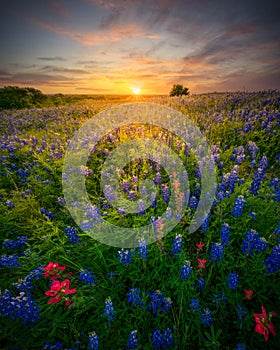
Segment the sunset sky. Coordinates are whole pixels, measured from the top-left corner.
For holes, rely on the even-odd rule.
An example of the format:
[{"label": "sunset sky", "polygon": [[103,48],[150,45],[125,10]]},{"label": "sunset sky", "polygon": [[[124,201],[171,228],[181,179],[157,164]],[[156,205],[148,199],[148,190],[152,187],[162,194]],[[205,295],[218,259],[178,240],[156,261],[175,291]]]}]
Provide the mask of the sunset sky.
[{"label": "sunset sky", "polygon": [[280,6],[278,1],[202,0],[172,0],[118,0],[114,1],[96,0],[12,0],[6,2],[0,13],[0,86],[10,85],[31,86],[40,89],[43,93],[100,94],[131,94],[133,88],[139,88],[143,94],[168,94],[173,84],[180,83],[190,88],[191,93],[222,91],[280,89]]}]

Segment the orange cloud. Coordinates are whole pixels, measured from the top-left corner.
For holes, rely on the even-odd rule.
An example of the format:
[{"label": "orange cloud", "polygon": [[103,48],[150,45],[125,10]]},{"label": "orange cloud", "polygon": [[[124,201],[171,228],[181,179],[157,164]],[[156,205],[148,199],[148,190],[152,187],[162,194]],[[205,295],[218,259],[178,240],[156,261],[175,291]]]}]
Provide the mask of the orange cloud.
[{"label": "orange cloud", "polygon": [[110,42],[117,42],[126,39],[135,37],[153,39],[157,39],[161,36],[154,34],[148,33],[142,28],[134,24],[128,24],[124,27],[115,24],[110,32],[102,33],[97,33],[81,32],[75,31],[41,20],[35,21],[43,28],[60,35],[64,36],[69,37],[80,44],[84,46],[95,46],[103,44],[107,44]]}]

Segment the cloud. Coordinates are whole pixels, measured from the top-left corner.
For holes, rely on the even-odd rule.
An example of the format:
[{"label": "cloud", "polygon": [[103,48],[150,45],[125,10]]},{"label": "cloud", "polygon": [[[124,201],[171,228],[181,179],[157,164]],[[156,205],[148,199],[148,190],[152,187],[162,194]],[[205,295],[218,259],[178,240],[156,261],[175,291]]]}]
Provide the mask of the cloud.
[{"label": "cloud", "polygon": [[111,42],[116,42],[130,38],[136,38],[134,37],[154,39],[160,38],[160,36],[156,34],[148,33],[145,29],[138,26],[134,24],[127,24],[126,27],[115,25],[110,32],[98,33],[84,32],[80,31],[76,31],[69,29],[45,21],[39,20],[35,21],[43,28],[62,36],[68,37],[75,41],[84,46],[91,46],[102,45],[107,44]]},{"label": "cloud", "polygon": [[37,57],[38,60],[47,61],[67,61],[66,58],[64,58],[60,56],[53,56],[48,57]]},{"label": "cloud", "polygon": [[57,67],[48,65],[46,66],[41,67],[41,71],[42,70],[50,72],[66,73],[75,74],[89,74],[89,72],[81,69],[73,69],[69,68]]}]

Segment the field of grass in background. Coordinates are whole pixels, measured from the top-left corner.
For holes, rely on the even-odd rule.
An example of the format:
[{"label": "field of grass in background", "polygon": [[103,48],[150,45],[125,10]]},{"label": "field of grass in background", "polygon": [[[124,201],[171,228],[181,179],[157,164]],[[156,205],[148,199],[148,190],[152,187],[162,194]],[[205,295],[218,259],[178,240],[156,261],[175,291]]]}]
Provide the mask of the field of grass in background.
[{"label": "field of grass in background", "polygon": [[[83,231],[76,226],[65,205],[62,188],[62,170],[63,158],[74,132],[87,120],[106,108],[122,103],[132,102],[123,97],[88,100],[81,105],[38,109],[6,110],[0,112],[0,291],[0,348],[7,349],[269,349],[280,348],[280,228],[279,211],[280,187],[278,178],[280,167],[279,127],[280,121],[280,94],[277,90],[251,93],[223,93],[175,97],[142,97],[143,101],[162,104],[181,111],[196,124],[209,141],[217,170],[218,186],[211,212],[199,229],[190,235],[188,227],[200,197],[200,173],[190,148],[165,131],[157,135],[178,153],[186,165],[191,191],[187,209],[179,224],[167,236],[148,246],[140,238],[138,249],[120,249],[104,245],[92,239],[86,233],[94,219],[97,223],[101,217],[119,226],[137,227],[155,220],[155,235],[161,230],[161,214],[172,215],[167,209],[172,181],[184,182],[187,178],[169,178],[163,169],[153,162],[136,160],[126,167],[120,178],[120,186],[126,197],[139,202],[138,215],[127,214],[120,208],[112,208],[101,190],[99,173],[108,154],[122,142],[122,130],[115,130],[91,155],[86,168],[82,169],[86,177],[86,184],[94,209],[87,212]],[[142,211],[138,183],[145,178],[153,179],[157,189],[149,209]],[[137,131],[137,124],[125,133],[132,138]],[[178,194],[178,201],[185,199]]]}]

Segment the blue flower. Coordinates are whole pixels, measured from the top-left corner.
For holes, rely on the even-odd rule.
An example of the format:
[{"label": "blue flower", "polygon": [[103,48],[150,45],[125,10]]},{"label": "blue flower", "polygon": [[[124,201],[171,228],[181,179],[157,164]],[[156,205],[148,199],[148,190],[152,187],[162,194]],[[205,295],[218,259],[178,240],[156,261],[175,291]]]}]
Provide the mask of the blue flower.
[{"label": "blue flower", "polygon": [[162,331],[160,331],[157,327],[152,334],[152,338],[153,348],[156,349],[165,349],[169,348],[173,346],[173,338],[171,329],[167,328],[166,330]]},{"label": "blue flower", "polygon": [[235,216],[241,216],[242,214],[243,209],[246,201],[245,202],[244,196],[240,195],[236,200],[236,202],[234,204],[234,208],[232,212],[232,215]]},{"label": "blue flower", "polygon": [[232,289],[233,290],[235,290],[239,281],[239,276],[234,272],[235,273],[231,273],[228,279],[227,283],[228,287]]},{"label": "blue flower", "polygon": [[65,229],[66,234],[67,238],[69,238],[71,240],[71,244],[75,244],[79,242],[82,242],[81,238],[79,237],[77,229],[74,227],[67,226]]},{"label": "blue flower", "polygon": [[264,252],[267,248],[268,247],[268,243],[264,238],[260,237],[259,238],[259,233],[252,229],[250,231],[246,232],[246,237],[243,241],[242,246],[242,252],[245,256],[246,253],[249,253],[252,257],[254,254],[254,250],[255,250],[260,253],[260,252]]},{"label": "blue flower", "polygon": [[211,313],[209,309],[203,309],[203,311],[200,315],[202,324],[204,324],[208,326],[209,328],[212,322],[213,322],[212,320]]},{"label": "blue flower", "polygon": [[7,249],[18,249],[26,245],[28,238],[27,236],[21,235],[23,236],[18,236],[16,240],[15,241],[10,239],[5,239],[2,244]]},{"label": "blue flower", "polygon": [[246,350],[246,346],[244,344],[240,343],[239,342],[234,350]]},{"label": "blue flower", "polygon": [[49,218],[50,220],[54,219],[55,216],[54,213],[53,213],[49,211],[44,208],[41,208],[40,210],[42,214]]},{"label": "blue flower", "polygon": [[189,261],[186,261],[184,265],[182,267],[180,271],[180,278],[186,280],[184,279],[188,279],[192,271],[192,269],[191,265]]},{"label": "blue flower", "polygon": [[132,331],[129,335],[129,339],[128,342],[127,349],[137,349],[138,345],[137,332],[137,330]]},{"label": "blue flower", "polygon": [[132,304],[132,306],[134,306],[138,305],[142,307],[143,305],[143,299],[141,295],[140,290],[137,288],[131,288],[127,294],[128,298],[128,302]]},{"label": "blue flower", "polygon": [[182,236],[181,234],[177,234],[174,240],[173,247],[172,246],[171,254],[176,256],[176,255],[180,254],[182,245]]},{"label": "blue flower", "polygon": [[92,275],[93,273],[93,272],[86,269],[85,270],[81,269],[78,277],[81,281],[87,285],[91,285],[96,284],[96,277]]},{"label": "blue flower", "polygon": [[138,253],[141,257],[142,259],[146,260],[147,258],[148,253],[148,249],[144,238],[140,238],[142,239],[138,240]]},{"label": "blue flower", "polygon": [[149,295],[151,299],[151,302],[148,304],[147,309],[148,310],[152,310],[153,314],[156,316],[157,316],[159,311],[161,311],[163,313],[164,313],[168,312],[172,304],[172,302],[170,298],[164,297],[162,292],[158,290],[157,289],[154,293],[150,294]]},{"label": "blue flower", "polygon": [[224,223],[221,228],[221,236],[220,234],[221,240],[221,244],[227,246],[229,245],[230,237],[230,228],[229,224],[225,223]]},{"label": "blue flower", "polygon": [[40,317],[40,310],[35,299],[32,299],[31,293],[20,292],[17,297],[12,297],[11,293],[8,289],[2,294],[0,291],[0,313],[5,317],[10,317],[14,320],[21,319],[23,324],[28,325],[32,323],[37,323]]},{"label": "blue flower", "polygon": [[89,344],[89,349],[92,350],[98,350],[99,346],[99,338],[94,331],[93,333],[88,336]]},{"label": "blue flower", "polygon": [[122,248],[118,253],[118,260],[120,261],[121,265],[125,266],[130,265],[132,261],[130,252],[128,250],[124,250],[124,248]]},{"label": "blue flower", "polygon": [[108,321],[107,320],[107,324],[109,327],[111,323],[110,323],[114,318],[115,314],[113,305],[112,301],[110,297],[108,297],[105,302],[105,308],[104,306],[105,316],[106,316]]},{"label": "blue flower", "polygon": [[12,268],[15,267],[20,267],[21,265],[18,261],[19,256],[15,254],[13,255],[2,255],[0,258],[0,266]]},{"label": "blue flower", "polygon": [[223,259],[224,248],[222,244],[220,243],[214,243],[211,248],[210,253],[210,259],[213,263],[217,263],[218,261]]},{"label": "blue flower", "polygon": [[274,273],[280,270],[280,244],[277,244],[279,245],[273,247],[271,253],[264,262],[265,266],[266,266],[266,270],[268,274]]},{"label": "blue flower", "polygon": [[200,304],[198,300],[194,298],[191,299],[190,307],[191,307],[194,312],[195,310],[195,312],[199,310],[200,306]]}]

